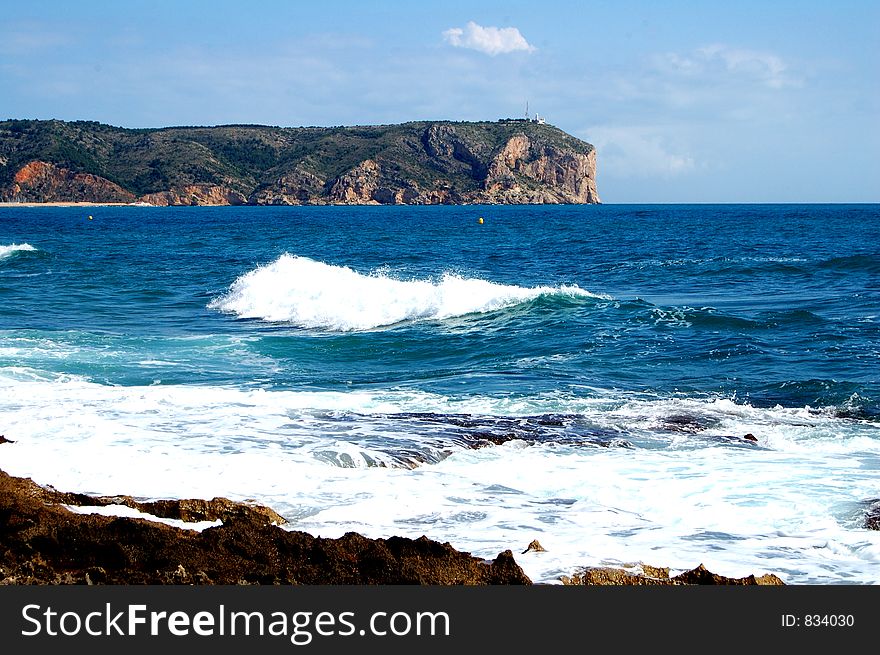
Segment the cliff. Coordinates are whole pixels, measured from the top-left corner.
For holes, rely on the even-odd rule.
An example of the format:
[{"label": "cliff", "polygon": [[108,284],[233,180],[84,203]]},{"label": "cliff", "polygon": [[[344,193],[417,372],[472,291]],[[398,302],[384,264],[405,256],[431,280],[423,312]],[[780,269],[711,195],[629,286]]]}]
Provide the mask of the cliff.
[{"label": "cliff", "polygon": [[594,147],[550,125],[518,120],[491,122],[419,122],[382,126],[318,128],[289,128],[243,125],[130,130],[92,122],[10,120],[0,123],[0,201],[11,202],[144,202],[157,205],[488,204],[599,203],[595,179],[596,155]]}]

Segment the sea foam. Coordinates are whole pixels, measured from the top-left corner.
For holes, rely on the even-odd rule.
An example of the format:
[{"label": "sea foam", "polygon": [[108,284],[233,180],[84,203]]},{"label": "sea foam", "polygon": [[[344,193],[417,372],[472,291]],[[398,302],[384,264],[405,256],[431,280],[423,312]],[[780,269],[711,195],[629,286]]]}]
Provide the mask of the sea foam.
[{"label": "sea foam", "polygon": [[[878,439],[874,427],[801,408],[757,408],[724,399],[626,399],[611,392],[590,398],[559,393],[513,400],[483,396],[455,399],[414,389],[307,392],[187,385],[147,387],[106,386],[83,380],[26,380],[0,369],[0,431],[15,443],[2,446],[3,470],[66,490],[105,495],[125,493],[146,498],[225,497],[270,505],[300,530],[331,538],[353,530],[371,537],[427,535],[481,557],[494,558],[502,547],[520,548],[537,537],[549,552],[522,554],[517,560],[535,582],[553,583],[579,566],[642,561],[683,569],[701,562],[713,571],[736,577],[771,571],[793,584],[874,583],[880,559],[880,533],[860,527],[862,500],[876,495]],[[718,436],[753,432],[760,442],[754,444],[682,434],[658,447],[614,448],[511,442],[484,448],[457,446],[448,438],[458,414],[489,413],[488,419],[558,411],[564,408],[603,430],[624,431],[634,438],[643,431],[666,431],[664,424],[681,415],[717,421],[703,431]],[[385,413],[440,411],[447,416],[391,417]],[[406,454],[424,460],[419,466],[405,466]],[[130,513],[128,509],[112,508],[101,512]]]},{"label": "sea foam", "polygon": [[237,278],[225,294],[211,302],[208,307],[248,318],[290,323],[299,327],[335,331],[366,330],[412,320],[436,320],[503,309],[547,295],[602,298],[575,285],[524,287],[505,285],[444,272],[438,282],[427,279],[399,280],[380,272],[366,275],[344,266],[337,266],[285,253],[272,263],[257,268]]},{"label": "sea foam", "polygon": [[27,243],[19,244],[13,244],[7,245],[0,245],[0,259],[12,256],[20,252],[30,252],[38,250],[35,247]]}]

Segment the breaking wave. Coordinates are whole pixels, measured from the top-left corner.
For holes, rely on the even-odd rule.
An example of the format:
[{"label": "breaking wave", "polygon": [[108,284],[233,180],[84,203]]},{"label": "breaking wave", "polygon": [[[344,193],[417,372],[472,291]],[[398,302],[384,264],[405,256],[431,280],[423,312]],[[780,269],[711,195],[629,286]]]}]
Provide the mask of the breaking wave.
[{"label": "breaking wave", "polygon": [[577,298],[604,298],[573,285],[526,287],[502,284],[445,273],[436,282],[429,279],[399,280],[380,272],[366,275],[344,266],[336,266],[285,253],[272,263],[257,268],[237,278],[226,293],[209,303],[208,307],[246,318],[288,323],[304,328],[346,332],[371,329],[413,320],[440,320],[469,314],[495,311],[546,296]]},{"label": "breaking wave", "polygon": [[16,255],[22,252],[30,252],[37,251],[37,248],[27,243],[20,244],[0,245],[0,260]]}]

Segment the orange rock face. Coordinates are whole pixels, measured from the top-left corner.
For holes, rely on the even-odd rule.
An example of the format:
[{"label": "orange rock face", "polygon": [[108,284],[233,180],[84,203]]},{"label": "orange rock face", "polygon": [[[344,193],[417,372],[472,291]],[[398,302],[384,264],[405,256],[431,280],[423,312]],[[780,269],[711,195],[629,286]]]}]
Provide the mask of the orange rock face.
[{"label": "orange rock face", "polygon": [[135,200],[135,196],[118,185],[100,176],[84,173],[77,173],[50,163],[33,160],[18,170],[14,177],[14,182],[4,195],[3,200],[11,202],[63,202],[73,199],[84,202],[131,202]]},{"label": "orange rock face", "polygon": [[221,205],[246,205],[247,199],[240,193],[222,186],[207,184],[193,184],[165,191],[143,195],[139,200],[159,207],[172,205],[176,206]]}]

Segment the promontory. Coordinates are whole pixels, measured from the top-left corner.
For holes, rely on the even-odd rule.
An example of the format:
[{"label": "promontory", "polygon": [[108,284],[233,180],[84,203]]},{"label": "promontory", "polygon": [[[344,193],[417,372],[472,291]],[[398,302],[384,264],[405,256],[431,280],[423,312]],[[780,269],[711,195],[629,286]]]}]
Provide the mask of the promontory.
[{"label": "promontory", "polygon": [[18,203],[81,202],[164,205],[491,204],[600,203],[596,185],[596,153],[593,146],[551,125],[529,119],[504,119],[493,122],[428,121],[379,126],[294,128],[250,125],[129,129],[89,121],[9,120],[0,122],[0,201]]}]

